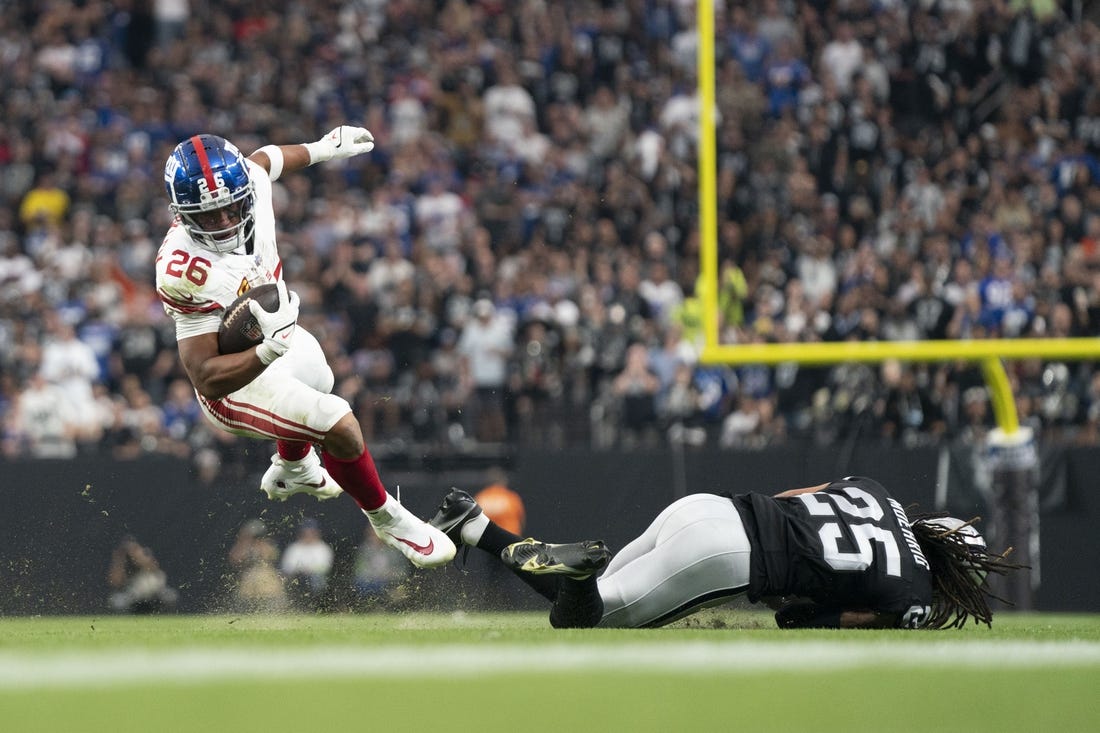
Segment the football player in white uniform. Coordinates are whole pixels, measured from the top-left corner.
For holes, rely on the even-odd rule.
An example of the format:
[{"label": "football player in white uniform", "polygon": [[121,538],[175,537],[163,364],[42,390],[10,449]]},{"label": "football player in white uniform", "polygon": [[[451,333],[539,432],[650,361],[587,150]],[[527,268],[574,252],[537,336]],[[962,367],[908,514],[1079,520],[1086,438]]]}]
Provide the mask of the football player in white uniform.
[{"label": "football player in white uniform", "polygon": [[[260,484],[271,499],[283,499],[300,492],[327,499],[346,491],[360,505],[378,536],[420,567],[435,567],[449,562],[456,548],[447,535],[414,516],[385,490],[350,404],[330,392],[335,378],[316,339],[297,323],[300,298],[283,284],[272,199],[272,183],[282,175],[321,162],[364,154],[374,149],[372,133],[362,127],[340,126],[314,143],[263,146],[246,158],[231,142],[211,134],[196,135],[178,144],[165,165],[165,184],[175,218],[159,250],[156,262],[156,291],[175,324],[179,355],[205,414],[218,428],[234,434],[276,441],[277,451]],[[260,344],[239,353],[220,354],[217,334],[225,308],[248,289],[276,282],[281,305],[270,313],[253,300],[249,306],[265,338]],[[319,446],[325,465],[313,448]]]}]

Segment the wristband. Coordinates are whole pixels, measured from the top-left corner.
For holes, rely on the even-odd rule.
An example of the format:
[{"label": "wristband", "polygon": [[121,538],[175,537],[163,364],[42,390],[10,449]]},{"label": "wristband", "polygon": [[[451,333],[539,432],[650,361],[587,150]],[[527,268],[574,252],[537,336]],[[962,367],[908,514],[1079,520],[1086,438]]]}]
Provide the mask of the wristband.
[{"label": "wristband", "polygon": [[270,162],[269,169],[269,176],[272,182],[278,180],[283,170],[284,164],[284,155],[280,147],[276,145],[266,145],[258,149],[257,152],[262,152],[268,156]]},{"label": "wristband", "polygon": [[332,143],[324,139],[319,141],[302,144],[310,154],[310,165],[330,160],[332,157]]}]

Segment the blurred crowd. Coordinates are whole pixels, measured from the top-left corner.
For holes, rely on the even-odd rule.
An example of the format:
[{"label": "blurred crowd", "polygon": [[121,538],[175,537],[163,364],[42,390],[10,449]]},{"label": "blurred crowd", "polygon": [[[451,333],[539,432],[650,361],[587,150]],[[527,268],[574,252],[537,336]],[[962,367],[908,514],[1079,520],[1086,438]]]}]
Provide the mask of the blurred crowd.
[{"label": "blurred crowd", "polygon": [[[112,550],[106,576],[108,590],[107,607],[114,612],[140,614],[202,609],[226,612],[310,612],[339,610],[388,611],[410,608],[444,608],[452,598],[476,608],[508,609],[525,608],[535,599],[502,564],[481,553],[462,560],[459,574],[445,575],[433,581],[409,563],[400,552],[384,544],[372,528],[364,524],[359,535],[344,535],[323,519],[302,515],[263,518],[265,511],[258,516],[241,515],[240,524],[224,544],[224,559],[200,562],[199,577],[172,578],[179,586],[172,586],[153,549],[130,534],[123,535]],[[521,535],[526,525],[526,506],[520,493],[510,487],[509,475],[503,467],[494,465],[470,475],[473,497],[486,517],[508,532]],[[172,553],[161,538],[160,550],[178,562],[178,552]],[[175,568],[184,575],[196,569],[177,562]],[[216,579],[201,577],[211,569]]]},{"label": "blurred crowd", "polygon": [[[223,611],[269,613],[332,610],[337,603],[365,610],[389,610],[406,601],[407,590],[404,586],[413,571],[400,553],[383,544],[368,527],[346,568],[338,569],[333,545],[326,540],[324,529],[318,520],[306,517],[298,522],[292,537],[280,543],[276,532],[260,518],[249,518],[241,524],[227,551],[219,589],[206,602]],[[180,590],[171,586],[152,549],[127,534],[113,550],[107,572],[108,608],[117,613],[144,614],[172,612],[180,606]],[[201,601],[192,598],[185,601],[193,606]]]},{"label": "blurred crowd", "polygon": [[[321,0],[304,4],[256,0],[49,1],[0,4],[0,372],[0,449],[3,455],[65,457],[100,451],[124,458],[169,451],[214,468],[233,439],[207,429],[176,357],[173,330],[153,291],[153,258],[170,221],[162,180],[163,163],[177,141],[202,131],[223,135],[247,153],[267,143],[311,142],[340,123],[364,125],[378,141],[371,155],[310,168],[274,184],[285,278],[302,297],[302,319],[320,339],[371,445],[462,452],[490,444],[617,447],[680,443],[740,447],[855,438],[912,444],[980,440],[994,419],[980,369],[964,363],[715,368],[697,363],[701,326],[699,265],[695,3],[683,1]],[[1100,29],[1083,2],[1047,0],[754,0],[715,3],[720,337],[723,343],[1096,336],[1100,301]],[[1006,364],[1022,421],[1049,439],[1100,442],[1100,373],[1089,363],[1031,360]]]},{"label": "blurred crowd", "polygon": [[331,610],[336,603],[351,604],[363,610],[385,610],[397,607],[406,599],[407,590],[403,585],[411,576],[411,568],[400,554],[382,543],[371,529],[366,528],[346,573],[338,572],[334,547],[327,541],[321,524],[315,519],[305,518],[298,525],[293,537],[281,545],[265,521],[253,517],[242,524],[227,554],[226,596],[215,603],[237,612],[277,612]]}]

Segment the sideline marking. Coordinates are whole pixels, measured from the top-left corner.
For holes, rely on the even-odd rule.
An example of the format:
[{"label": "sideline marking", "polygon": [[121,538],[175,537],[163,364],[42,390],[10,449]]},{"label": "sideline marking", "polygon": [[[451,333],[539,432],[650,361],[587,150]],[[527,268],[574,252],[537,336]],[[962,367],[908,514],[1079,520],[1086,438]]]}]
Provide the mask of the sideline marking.
[{"label": "sideline marking", "polygon": [[618,673],[747,674],[777,670],[811,672],[826,669],[892,667],[953,667],[1010,669],[1100,667],[1100,642],[939,642],[818,642],[795,643],[779,642],[703,642],[643,644],[483,645],[362,647],[210,648],[140,649],[47,653],[0,652],[0,691],[48,688],[97,688],[169,683],[196,684],[220,680],[337,677],[450,677],[457,668],[468,674],[492,675],[528,670],[549,673],[599,669]]}]

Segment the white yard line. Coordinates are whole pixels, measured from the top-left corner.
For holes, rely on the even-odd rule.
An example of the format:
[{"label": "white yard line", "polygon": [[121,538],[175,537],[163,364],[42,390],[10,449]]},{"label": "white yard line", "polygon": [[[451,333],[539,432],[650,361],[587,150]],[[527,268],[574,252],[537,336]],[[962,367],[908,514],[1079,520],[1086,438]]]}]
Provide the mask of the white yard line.
[{"label": "white yard line", "polygon": [[80,688],[169,683],[200,683],[224,680],[321,678],[326,677],[450,677],[459,669],[466,675],[524,671],[563,672],[594,669],[622,673],[729,674],[869,667],[959,667],[993,669],[1018,669],[1071,667],[1100,668],[1100,642],[961,642],[907,643],[867,641],[780,643],[750,642],[717,642],[538,645],[495,644],[442,646],[200,648],[144,649],[42,653],[0,652],[0,691],[46,688]]}]

